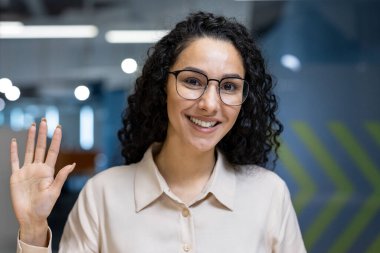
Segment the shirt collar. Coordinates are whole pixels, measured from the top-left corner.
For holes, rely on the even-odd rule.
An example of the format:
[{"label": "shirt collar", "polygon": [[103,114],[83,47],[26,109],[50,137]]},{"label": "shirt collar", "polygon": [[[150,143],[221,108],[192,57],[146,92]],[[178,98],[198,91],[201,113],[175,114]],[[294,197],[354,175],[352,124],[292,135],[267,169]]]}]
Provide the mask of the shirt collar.
[{"label": "shirt collar", "polygon": [[140,211],[155,200],[164,192],[165,188],[165,183],[168,189],[166,182],[162,182],[161,178],[157,175],[158,169],[154,161],[153,156],[154,152],[161,146],[156,144],[152,144],[147,150],[144,155],[142,159],[139,163],[136,171],[134,183],[135,199],[135,208],[136,212]]},{"label": "shirt collar", "polygon": [[[160,149],[161,144],[155,143],[148,148],[138,166],[135,176],[135,183],[134,187],[135,195],[135,208],[136,212],[139,212],[158,198],[165,192],[169,192],[169,188],[166,182],[160,173],[153,159],[153,155]],[[233,210],[235,194],[236,180],[235,172],[232,165],[228,163],[222,153],[218,151],[217,154],[217,160],[212,174],[208,182],[203,191],[205,197],[208,193],[212,193],[219,202],[229,209]]]},{"label": "shirt collar", "polygon": [[236,178],[235,171],[233,167],[226,159],[222,153],[219,150],[217,153],[217,160],[214,168],[213,173],[209,181],[204,190],[205,194],[209,192],[213,194],[218,201],[232,211],[234,206],[235,193],[236,189]]}]

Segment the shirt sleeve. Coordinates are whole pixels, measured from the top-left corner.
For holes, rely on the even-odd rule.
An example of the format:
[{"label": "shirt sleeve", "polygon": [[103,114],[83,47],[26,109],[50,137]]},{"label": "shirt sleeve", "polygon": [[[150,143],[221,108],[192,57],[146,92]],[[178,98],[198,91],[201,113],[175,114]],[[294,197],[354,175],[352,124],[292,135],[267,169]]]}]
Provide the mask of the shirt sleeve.
[{"label": "shirt sleeve", "polygon": [[295,211],[291,200],[289,191],[284,181],[282,181],[282,188],[279,195],[277,200],[281,204],[277,210],[277,214],[275,220],[278,221],[275,227],[275,232],[276,236],[274,241],[273,250],[274,253],[305,253],[306,251],[302,236]]},{"label": "shirt sleeve", "polygon": [[94,195],[94,188],[90,179],[81,192],[71,212],[70,213],[64,229],[59,248],[59,253],[75,252],[80,253],[84,252],[89,253],[94,252],[94,253],[99,251],[98,238],[98,217],[96,203]]},{"label": "shirt sleeve", "polygon": [[52,252],[51,248],[52,242],[52,233],[50,229],[50,227],[48,231],[49,235],[49,242],[48,247],[39,247],[27,244],[20,240],[20,237],[18,232],[17,247],[17,253],[50,253]]}]

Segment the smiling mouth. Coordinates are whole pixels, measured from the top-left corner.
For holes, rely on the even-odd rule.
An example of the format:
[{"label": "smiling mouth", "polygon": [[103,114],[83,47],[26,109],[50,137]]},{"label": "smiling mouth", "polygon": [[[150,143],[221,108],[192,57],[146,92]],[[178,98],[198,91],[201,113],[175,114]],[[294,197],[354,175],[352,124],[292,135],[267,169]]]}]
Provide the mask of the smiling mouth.
[{"label": "smiling mouth", "polygon": [[201,127],[206,128],[211,128],[215,126],[215,125],[219,123],[216,121],[204,121],[197,119],[193,117],[188,117],[191,122]]}]

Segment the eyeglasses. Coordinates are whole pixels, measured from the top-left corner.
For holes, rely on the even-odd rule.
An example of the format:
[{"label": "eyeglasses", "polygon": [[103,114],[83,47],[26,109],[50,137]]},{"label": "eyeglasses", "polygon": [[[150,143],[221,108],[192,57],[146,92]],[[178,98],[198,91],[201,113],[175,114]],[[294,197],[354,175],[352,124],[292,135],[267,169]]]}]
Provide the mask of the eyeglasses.
[{"label": "eyeglasses", "polygon": [[246,99],[248,95],[249,88],[249,84],[244,79],[237,77],[225,77],[220,80],[214,79],[210,79],[204,74],[200,72],[192,70],[178,70],[167,73],[172,74],[176,77],[176,88],[178,95],[185,99],[190,100],[196,100],[200,98],[205,92],[207,88],[210,81],[214,81],[218,82],[218,93],[221,100],[224,104],[233,106],[237,106],[243,104]]}]

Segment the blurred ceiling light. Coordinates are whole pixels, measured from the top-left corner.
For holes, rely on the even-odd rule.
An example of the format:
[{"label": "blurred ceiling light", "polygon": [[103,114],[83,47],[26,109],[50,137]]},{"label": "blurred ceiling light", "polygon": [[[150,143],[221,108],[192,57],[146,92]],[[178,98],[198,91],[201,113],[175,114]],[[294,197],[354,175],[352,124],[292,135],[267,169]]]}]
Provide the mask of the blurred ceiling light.
[{"label": "blurred ceiling light", "polygon": [[276,1],[281,2],[279,1],[284,1],[284,2],[288,0],[235,0],[233,1],[240,2],[265,2]]},{"label": "blurred ceiling light", "polygon": [[107,32],[106,31],[105,37],[106,41],[110,43],[155,43],[169,32],[168,30],[111,30]]},{"label": "blurred ceiling light", "polygon": [[94,113],[93,109],[89,106],[84,106],[80,111],[80,145],[83,149],[88,150],[92,148],[94,144]]},{"label": "blurred ceiling light", "polygon": [[23,27],[23,23],[22,22],[14,21],[0,21],[0,35],[2,32],[9,33],[17,31],[21,31],[22,27]]},{"label": "blurred ceiling light", "polygon": [[284,67],[289,69],[295,72],[300,70],[301,68],[301,63],[299,59],[295,56],[290,54],[286,54],[281,57],[281,63]]},{"label": "blurred ceiling light", "polygon": [[0,126],[4,124],[4,112],[3,114],[0,110]]},{"label": "blurred ceiling light", "polygon": [[[28,129],[34,121],[35,122],[36,122],[34,116],[28,113],[27,114],[24,110],[24,129]],[[49,128],[48,126],[48,130],[49,132]]]},{"label": "blurred ceiling light", "polygon": [[20,90],[19,88],[15,86],[11,86],[7,91],[5,94],[5,97],[10,101],[15,101],[19,99],[20,95]]},{"label": "blurred ceiling light", "polygon": [[0,39],[22,39],[63,38],[93,38],[97,36],[98,32],[98,27],[91,25],[50,25],[42,26],[44,25],[36,26],[27,26],[10,24],[0,25]]},{"label": "blurred ceiling light", "polygon": [[48,125],[48,137],[52,137],[55,130],[55,129],[59,123],[59,112],[57,107],[55,106],[49,106],[46,108],[45,117],[47,119]]},{"label": "blurred ceiling light", "polygon": [[1,27],[5,26],[14,27],[21,26],[25,25],[21,22],[17,21],[0,21],[0,26],[3,26]]},{"label": "blurred ceiling light", "polygon": [[17,107],[15,108],[13,108],[10,112],[9,118],[10,122],[9,121],[11,129],[15,131],[19,131],[23,129],[24,125],[24,114],[21,108]]},{"label": "blurred ceiling light", "polygon": [[1,97],[0,99],[0,112],[4,110],[5,106],[5,102]]},{"label": "blurred ceiling light", "polygon": [[2,93],[6,93],[8,89],[10,89],[13,85],[11,80],[7,78],[1,78],[0,81],[0,92]]},{"label": "blurred ceiling light", "polygon": [[74,92],[74,94],[76,98],[77,99],[81,101],[84,101],[88,99],[90,95],[90,91],[89,88],[83,85],[81,85],[77,87],[76,88]]},{"label": "blurred ceiling light", "polygon": [[130,58],[126,58],[128,59],[124,59],[121,64],[121,67],[124,72],[128,74],[134,73],[137,69],[137,63],[134,59]]}]

